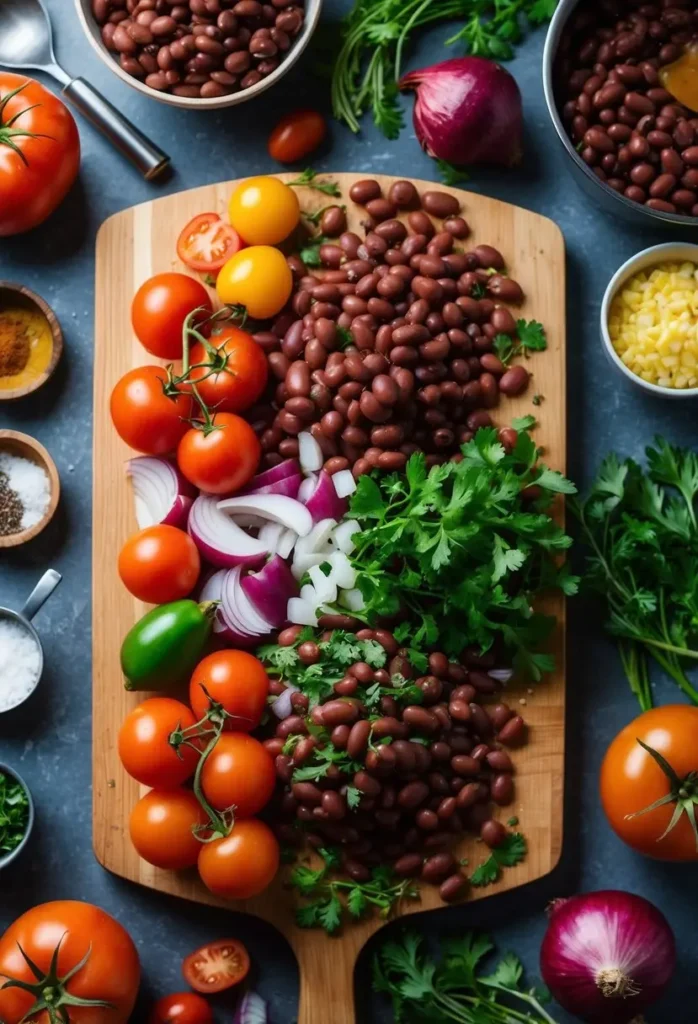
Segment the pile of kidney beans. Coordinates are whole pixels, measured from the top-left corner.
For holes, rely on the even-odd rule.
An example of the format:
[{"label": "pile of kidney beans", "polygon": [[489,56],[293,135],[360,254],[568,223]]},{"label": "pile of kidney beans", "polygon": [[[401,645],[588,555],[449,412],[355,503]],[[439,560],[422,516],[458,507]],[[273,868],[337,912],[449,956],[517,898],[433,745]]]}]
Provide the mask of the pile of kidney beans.
[{"label": "pile of kidney beans", "polygon": [[122,69],[154,90],[190,98],[216,98],[251,87],[276,70],[304,25],[304,0],[156,0],[92,0],[92,10],[105,46],[115,54]]},{"label": "pile of kidney beans", "polygon": [[636,0],[595,0],[582,4],[571,18],[569,28],[562,40],[557,73],[564,120],[583,160],[603,182],[629,199],[655,210],[698,216],[698,117],[662,87],[658,69],[676,60],[698,32],[698,6],[689,0],[664,0],[660,3],[643,3]]},{"label": "pile of kidney beans", "polygon": [[[323,236],[335,239],[319,246],[322,268],[316,275],[296,254],[288,258],[296,282],[290,305],[267,330],[254,335],[267,354],[272,377],[277,382],[271,403],[257,408],[249,416],[260,436],[266,467],[298,454],[298,433],[309,430],[320,445],[329,474],[351,467],[356,477],[373,469],[400,470],[414,451],[424,451],[431,466],[452,457],[479,427],[492,425],[490,413],[501,397],[521,394],[529,385],[529,373],[522,364],[506,368],[492,349],[497,334],[516,336],[516,318],[505,304],[519,305],[525,297],[519,284],[506,275],[504,255],[490,245],[464,246],[470,231],[454,195],[429,190],[420,197],[411,181],[395,181],[386,197],[376,180],[368,179],[353,184],[349,197],[365,209],[365,237],[347,229],[345,210],[337,205],[325,209],[319,226]],[[406,211],[407,225],[396,217]]]},{"label": "pile of kidney beans", "polygon": [[[275,826],[282,842],[296,846],[307,840],[316,849],[336,844],[342,851],[344,871],[357,882],[369,881],[372,866],[390,863],[398,876],[418,878],[439,886],[440,897],[448,903],[464,895],[467,883],[452,848],[465,832],[476,833],[488,847],[495,848],[505,840],[508,830],[492,816],[493,804],[506,807],[514,800],[514,764],[503,746],[519,746],[527,737],[524,719],[496,697],[500,684],[486,671],[494,666],[494,655],[464,654],[463,664],[451,661],[440,651],[429,655],[429,673],[418,677],[390,631],[361,629],[357,638],[380,642],[389,658],[386,668],[375,670],[365,662],[356,662],[334,688],[336,697],[309,710],[308,696],[296,691],[292,697],[293,714],[277,725],[275,735],[264,743],[274,757],[280,786]],[[334,765],[318,782],[293,782],[293,771],[309,762],[315,748],[329,742],[363,766],[349,776]],[[391,696],[381,696],[379,710],[370,712],[362,700],[362,690],[376,682],[389,687],[395,673],[415,683],[422,692],[422,703],[402,706]],[[321,656],[317,643],[305,642],[297,650],[305,664],[315,664]],[[295,644],[301,627],[291,627],[279,634],[280,645]],[[357,808],[349,808],[345,794],[350,784],[362,794]],[[301,735],[291,754],[282,753],[287,738]],[[309,736],[308,723],[324,728],[324,734]],[[271,691],[278,695],[285,689],[283,682],[273,682]],[[390,743],[375,745],[389,737]]]}]

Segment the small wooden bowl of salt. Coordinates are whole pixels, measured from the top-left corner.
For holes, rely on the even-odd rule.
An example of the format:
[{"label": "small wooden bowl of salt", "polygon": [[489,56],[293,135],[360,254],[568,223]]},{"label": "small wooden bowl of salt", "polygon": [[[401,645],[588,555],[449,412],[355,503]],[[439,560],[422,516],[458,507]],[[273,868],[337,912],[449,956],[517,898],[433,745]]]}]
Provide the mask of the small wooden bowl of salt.
[{"label": "small wooden bowl of salt", "polygon": [[22,545],[35,538],[50,522],[56,510],[60,495],[60,483],[57,469],[47,450],[31,436],[11,430],[0,430],[0,549],[13,548]]}]

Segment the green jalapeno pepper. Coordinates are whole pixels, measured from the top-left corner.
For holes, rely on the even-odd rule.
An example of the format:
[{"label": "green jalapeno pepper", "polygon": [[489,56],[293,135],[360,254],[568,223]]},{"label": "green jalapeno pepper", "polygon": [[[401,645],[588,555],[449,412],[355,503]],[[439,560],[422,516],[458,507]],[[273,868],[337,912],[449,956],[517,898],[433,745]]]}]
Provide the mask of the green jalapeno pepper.
[{"label": "green jalapeno pepper", "polygon": [[127,690],[164,690],[188,678],[202,655],[211,630],[217,602],[206,602],[199,604],[192,600],[181,600],[160,606],[147,613],[128,633],[121,648],[121,666]]}]

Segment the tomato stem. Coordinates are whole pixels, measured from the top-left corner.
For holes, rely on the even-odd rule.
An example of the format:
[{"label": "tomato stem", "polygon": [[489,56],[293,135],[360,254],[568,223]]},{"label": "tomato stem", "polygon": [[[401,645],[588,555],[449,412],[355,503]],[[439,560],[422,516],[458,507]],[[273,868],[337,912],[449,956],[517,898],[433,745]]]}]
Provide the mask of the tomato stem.
[{"label": "tomato stem", "polygon": [[677,825],[685,813],[689,821],[696,841],[696,847],[698,851],[698,822],[696,816],[696,806],[698,802],[698,771],[691,771],[682,779],[663,755],[638,738],[637,742],[654,759],[668,780],[671,789],[667,794],[643,809],[625,816],[627,821],[648,813],[663,806],[674,804],[674,810],[669,824],[657,841],[661,842]]},{"label": "tomato stem", "polygon": [[42,138],[53,140],[53,137],[45,134],[34,133],[17,128],[12,127],[19,118],[30,111],[42,105],[37,103],[19,111],[7,121],[4,120],[5,111],[9,102],[30,84],[26,82],[7,94],[0,100],[0,145],[6,145],[18,155],[25,165],[29,167],[29,162],[22,149],[11,140],[17,137],[37,139]]}]

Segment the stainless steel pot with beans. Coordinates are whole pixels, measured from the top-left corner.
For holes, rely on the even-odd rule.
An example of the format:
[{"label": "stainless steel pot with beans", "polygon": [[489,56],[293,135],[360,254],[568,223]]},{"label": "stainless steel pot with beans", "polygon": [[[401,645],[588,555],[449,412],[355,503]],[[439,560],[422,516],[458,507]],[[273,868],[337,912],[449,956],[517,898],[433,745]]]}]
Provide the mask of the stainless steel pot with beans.
[{"label": "stainless steel pot with beans", "polygon": [[662,221],[695,223],[698,212],[698,114],[675,99],[662,82],[662,69],[675,62],[698,36],[698,5],[692,0],[663,0],[653,3],[629,0],[585,0],[581,3],[562,1],[551,26],[543,62],[547,101],[557,129],[575,163],[584,165],[584,180],[588,188],[593,175],[602,188],[594,187],[596,195],[607,195],[615,212],[631,211],[641,205],[643,214]]},{"label": "stainless steel pot with beans", "polygon": [[[287,845],[338,846],[342,851],[344,871],[357,882],[369,881],[372,867],[389,863],[398,876],[419,878],[437,886],[444,902],[452,902],[465,894],[467,883],[452,849],[464,833],[476,833],[492,849],[507,839],[507,828],[492,816],[495,808],[509,806],[515,798],[514,764],[508,750],[526,742],[526,722],[497,696],[500,685],[486,670],[494,668],[495,655],[465,652],[462,664],[437,651],[430,654],[427,673],[418,676],[389,629],[360,629],[357,638],[379,642],[388,657],[385,668],[375,670],[365,662],[354,663],[334,686],[334,697],[310,709],[307,694],[292,694],[293,713],[276,726],[275,733],[264,744],[274,757],[279,785],[275,817],[279,839]],[[352,767],[348,773],[334,765],[314,781],[293,782],[294,771],[312,763],[315,750],[329,745],[348,754]],[[396,676],[412,682],[421,692],[421,703],[398,702],[393,696],[382,696],[377,710],[369,710],[364,701],[367,688],[377,684],[388,687]],[[298,646],[299,659],[310,666],[320,659],[320,649],[313,641]],[[302,627],[284,629],[277,642],[285,647],[297,642]],[[272,692],[282,694],[286,684],[273,681]]]},{"label": "stainless steel pot with beans", "polygon": [[[402,470],[413,451],[424,450],[429,466],[459,456],[459,448],[478,428],[492,424],[491,413],[502,397],[519,395],[528,388],[530,373],[523,365],[506,367],[492,349],[497,335],[517,336],[516,306],[525,298],[520,285],[507,275],[504,255],[488,244],[466,248],[470,230],[453,195],[435,190],[419,196],[411,181],[395,181],[386,196],[377,181],[369,179],[353,184],[349,199],[365,208],[364,236],[346,230],[346,216],[338,204],[324,211],[319,229],[333,239],[319,246],[320,271],[313,273],[296,254],[288,259],[296,282],[289,309],[282,312],[268,329],[254,336],[266,352],[275,384],[271,402],[252,411],[250,418],[259,433],[266,467],[298,454],[298,434],[308,429],[322,449],[329,474],[351,467],[356,478],[375,468],[388,471]],[[396,217],[405,211],[407,224]]]}]

